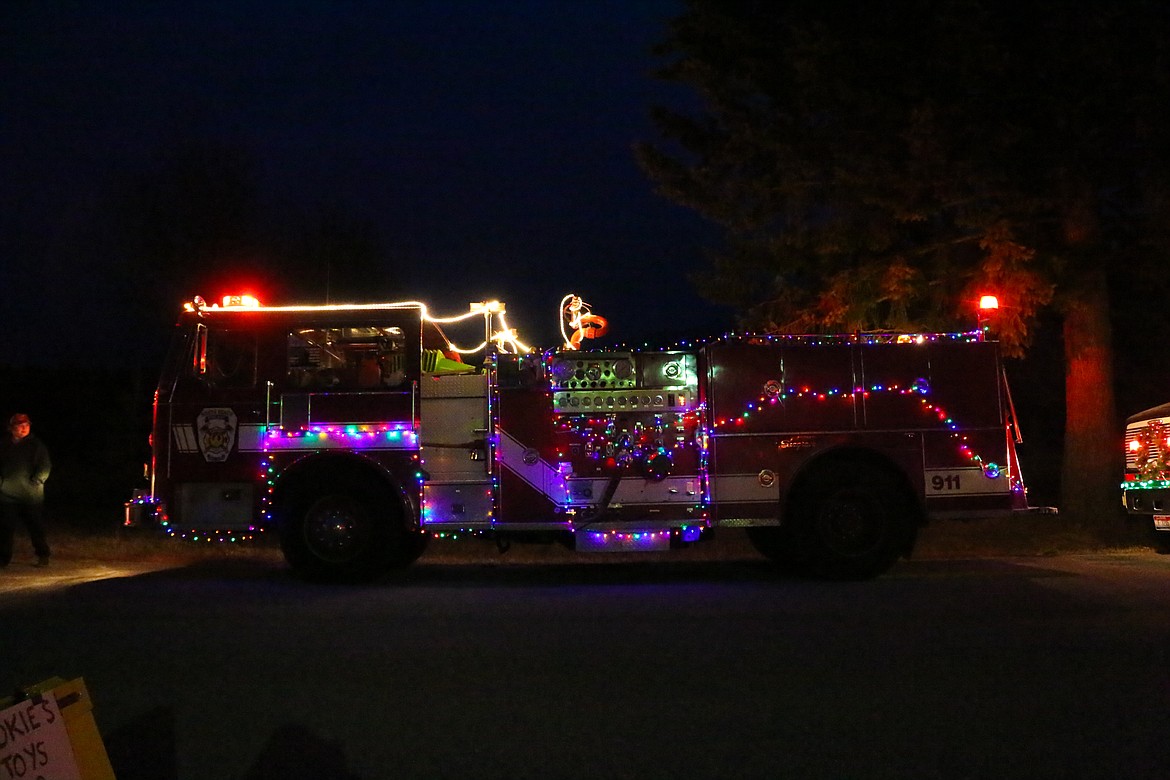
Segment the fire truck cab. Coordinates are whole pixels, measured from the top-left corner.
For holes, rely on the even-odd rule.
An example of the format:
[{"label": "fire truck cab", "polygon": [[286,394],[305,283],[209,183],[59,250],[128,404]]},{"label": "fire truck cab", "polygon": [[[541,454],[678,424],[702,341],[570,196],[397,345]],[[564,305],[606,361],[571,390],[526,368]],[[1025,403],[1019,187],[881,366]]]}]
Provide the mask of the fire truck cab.
[{"label": "fire truck cab", "polygon": [[[531,351],[505,326],[503,304],[479,303],[457,318],[435,318],[418,302],[333,306],[266,306],[235,298],[211,307],[198,298],[183,309],[155,398],[150,491],[127,506],[127,524],[156,524],[176,537],[241,540],[272,530],[295,572],[316,579],[368,579],[417,559],[428,537],[442,533],[491,535],[504,542],[558,540],[581,552],[663,550],[699,543],[719,528],[744,528],[759,551],[779,565],[808,576],[843,580],[877,576],[913,550],[917,529],[931,518],[984,516],[1027,508],[1015,450],[1016,435],[997,345],[978,331],[955,334],[858,334],[835,336],[729,336],[694,347],[666,349],[583,349],[580,344],[605,329],[605,321],[566,295],[572,332],[560,348]],[[483,340],[468,363],[444,329],[467,319],[483,323]]]}]

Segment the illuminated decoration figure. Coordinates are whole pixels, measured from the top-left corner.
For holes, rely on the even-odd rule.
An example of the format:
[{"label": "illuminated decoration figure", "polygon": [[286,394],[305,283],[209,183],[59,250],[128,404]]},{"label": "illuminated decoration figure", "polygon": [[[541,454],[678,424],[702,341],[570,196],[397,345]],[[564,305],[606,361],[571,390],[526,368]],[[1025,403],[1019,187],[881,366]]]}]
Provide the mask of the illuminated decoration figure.
[{"label": "illuminated decoration figure", "polygon": [[[563,298],[560,306],[561,316],[560,327],[565,349],[578,350],[583,339],[595,339],[605,334],[608,329],[608,321],[603,317],[592,313],[589,304],[583,301],[580,297],[570,293]],[[571,331],[570,335],[566,330],[566,324]]]}]

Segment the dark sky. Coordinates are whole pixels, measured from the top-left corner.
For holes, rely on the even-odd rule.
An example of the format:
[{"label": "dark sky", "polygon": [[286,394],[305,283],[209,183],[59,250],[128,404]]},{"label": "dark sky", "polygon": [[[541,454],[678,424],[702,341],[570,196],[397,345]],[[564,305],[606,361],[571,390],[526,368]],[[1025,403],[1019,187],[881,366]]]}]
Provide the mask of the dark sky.
[{"label": "dark sky", "polygon": [[367,2],[65,2],[18,0],[0,11],[0,283],[5,298],[0,363],[34,361],[72,349],[87,335],[117,334],[121,310],[103,304],[118,297],[95,249],[79,239],[111,195],[111,183],[178,141],[213,141],[249,149],[259,161],[266,207],[277,211],[325,201],[378,226],[389,256],[386,280],[370,280],[374,298],[418,297],[441,311],[464,311],[469,301],[496,297],[508,303],[511,322],[532,342],[554,346],[558,302],[572,290],[610,320],[614,336],[636,343],[664,330],[701,337],[726,330],[726,314],[700,300],[685,274],[700,265],[716,233],[697,216],[657,196],[632,157],[631,144],[657,138],[647,115],[652,104],[684,101],[688,95],[649,77],[655,62],[648,47],[665,36],[667,21],[682,9],[678,0]]}]

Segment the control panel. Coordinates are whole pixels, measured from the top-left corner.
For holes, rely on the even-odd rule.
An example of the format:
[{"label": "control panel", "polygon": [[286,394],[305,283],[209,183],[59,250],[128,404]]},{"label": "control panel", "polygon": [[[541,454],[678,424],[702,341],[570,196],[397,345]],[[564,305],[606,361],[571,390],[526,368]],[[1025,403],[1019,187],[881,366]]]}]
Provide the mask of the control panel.
[{"label": "control panel", "polygon": [[553,409],[555,413],[566,414],[621,412],[684,412],[694,409],[697,403],[697,358],[692,352],[569,352],[554,354],[549,363],[549,380],[553,395]]}]

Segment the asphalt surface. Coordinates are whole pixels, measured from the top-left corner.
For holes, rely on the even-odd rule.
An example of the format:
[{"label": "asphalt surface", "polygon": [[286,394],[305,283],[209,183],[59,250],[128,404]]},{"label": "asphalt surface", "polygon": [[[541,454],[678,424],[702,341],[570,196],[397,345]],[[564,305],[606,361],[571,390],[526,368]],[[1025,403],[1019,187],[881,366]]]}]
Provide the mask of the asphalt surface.
[{"label": "asphalt surface", "polygon": [[872,582],[827,584],[779,578],[758,561],[512,564],[424,562],[400,576],[368,586],[328,587],[299,582],[275,559],[206,559],[181,565],[56,560],[46,571],[16,562],[0,575],[0,668],[11,686],[56,676],[84,678],[94,702],[93,714],[119,780],[463,778],[841,778],[1166,777],[1170,694],[1170,557],[1133,552],[1107,555],[910,561]]}]

